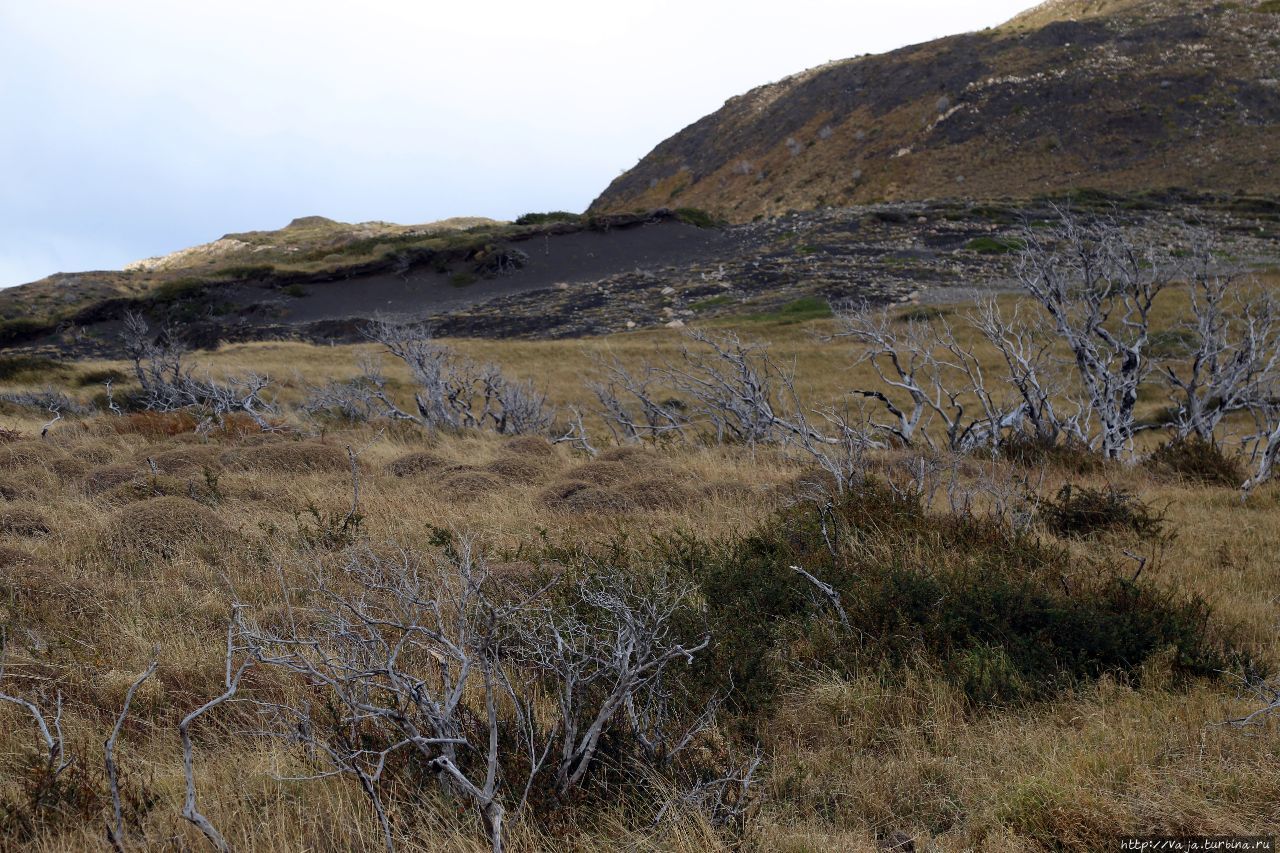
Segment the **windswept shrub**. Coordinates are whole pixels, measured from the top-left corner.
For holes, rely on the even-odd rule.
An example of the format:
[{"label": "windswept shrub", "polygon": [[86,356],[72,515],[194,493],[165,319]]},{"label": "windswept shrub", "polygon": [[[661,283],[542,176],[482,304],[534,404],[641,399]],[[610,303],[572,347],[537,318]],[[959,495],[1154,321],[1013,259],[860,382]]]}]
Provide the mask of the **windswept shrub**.
[{"label": "windswept shrub", "polygon": [[1097,472],[1105,466],[1105,461],[1101,456],[1084,445],[1071,441],[1048,443],[1026,433],[1016,432],[1002,441],[999,448],[1001,455],[1013,462],[1028,468],[1036,469],[1051,467],[1078,475],[1085,475]]},{"label": "windswept shrub", "polygon": [[1164,518],[1132,493],[1109,486],[1099,489],[1066,484],[1059,491],[1054,499],[1042,501],[1039,510],[1041,520],[1056,535],[1068,537],[1090,537],[1101,533],[1127,531],[1144,538],[1161,536]]},{"label": "windswept shrub", "polygon": [[[831,504],[805,502],[783,510],[749,536],[711,544],[687,538],[668,545],[667,558],[700,579],[714,643],[699,675],[713,689],[730,690],[743,710],[762,710],[791,674],[816,666],[846,672],[891,672],[925,656],[977,702],[1007,701],[1047,696],[1062,688],[1112,672],[1140,678],[1143,662],[1171,649],[1175,676],[1209,676],[1244,660],[1211,622],[1204,602],[1164,591],[1133,577],[1131,568],[1081,570],[1066,551],[1011,532],[994,520],[967,515],[932,515],[914,498],[904,498],[878,483],[868,482]],[[798,571],[796,566],[830,587],[830,596]]]},{"label": "windswept shrub", "polygon": [[541,460],[537,461],[528,458],[517,456],[503,456],[490,462],[483,466],[483,470],[505,479],[519,483],[531,483],[543,480],[547,474],[547,467]]},{"label": "windswept shrub", "polygon": [[1166,442],[1160,445],[1146,461],[1146,467],[1154,472],[1171,475],[1192,482],[1238,488],[1246,477],[1243,466],[1237,457],[1228,456],[1218,445],[1193,435],[1185,439]]}]

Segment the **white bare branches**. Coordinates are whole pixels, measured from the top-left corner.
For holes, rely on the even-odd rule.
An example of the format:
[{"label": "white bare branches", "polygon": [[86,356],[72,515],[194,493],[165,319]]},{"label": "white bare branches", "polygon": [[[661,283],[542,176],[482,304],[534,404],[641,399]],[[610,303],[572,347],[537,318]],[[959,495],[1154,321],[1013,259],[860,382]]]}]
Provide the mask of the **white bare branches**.
[{"label": "white bare branches", "polygon": [[[33,818],[44,808],[46,799],[55,788],[60,777],[76,760],[68,756],[62,729],[63,701],[61,691],[56,691],[53,712],[51,717],[35,702],[15,694],[0,691],[0,701],[14,705],[26,711],[36,725],[43,756],[39,777],[31,794],[30,806]],[[0,684],[3,684],[7,655],[7,636],[0,630]]]},{"label": "white bare branches", "polygon": [[935,446],[929,428],[935,421],[941,425],[947,448],[958,453],[998,444],[1004,431],[1019,426],[1025,414],[1025,404],[1004,390],[998,394],[989,388],[981,363],[972,348],[961,344],[944,318],[895,320],[886,309],[871,310],[864,306],[857,310],[841,309],[837,337],[851,340],[861,348],[856,362],[871,365],[884,388],[854,389],[854,395],[878,401],[887,417],[873,423],[875,427],[907,447],[919,442],[931,447]]},{"label": "white bare branches", "polygon": [[369,339],[382,345],[387,353],[405,364],[416,386],[414,398],[417,414],[405,412],[394,404],[386,393],[385,384],[378,375],[367,375],[352,388],[363,388],[367,397],[380,403],[387,417],[413,421],[428,429],[485,430],[507,435],[544,433],[554,421],[554,413],[545,396],[531,382],[512,380],[496,365],[475,362],[458,354],[448,347],[433,340],[428,329],[418,325],[405,325],[383,320],[370,324],[365,333]]},{"label": "white bare branches", "polygon": [[153,336],[144,318],[129,312],[125,317],[122,340],[140,387],[142,408],[151,411],[168,412],[194,408],[203,413],[207,421],[221,423],[229,414],[240,413],[246,415],[263,431],[276,429],[270,420],[278,408],[263,395],[271,383],[268,377],[254,373],[227,377],[219,383],[207,375],[202,378],[195,376],[194,368],[184,363],[186,351],[172,330]]},{"label": "white bare branches", "polygon": [[1020,255],[1016,272],[1021,288],[1043,307],[1058,335],[1072,353],[1078,378],[1099,428],[1096,445],[1106,459],[1118,459],[1131,453],[1139,386],[1153,370],[1147,352],[1150,339],[1152,307],[1157,297],[1172,282],[1172,266],[1168,258],[1151,246],[1137,246],[1117,224],[1104,221],[1085,223],[1061,210],[1058,223],[1047,229],[1028,228],[1024,230],[1025,249]]},{"label": "white bare branches", "polygon": [[244,674],[257,662],[256,651],[242,643],[243,626],[240,616],[241,605],[234,605],[227,629],[224,669],[223,692],[189,713],[179,722],[178,729],[181,742],[186,790],[182,813],[182,817],[197,827],[215,849],[221,853],[229,853],[230,847],[222,835],[198,808],[194,766],[193,746],[190,734],[191,727],[197,719],[235,698]]},{"label": "white bare branches", "polygon": [[1193,436],[1208,443],[1217,443],[1217,429],[1229,413],[1264,407],[1274,395],[1280,356],[1280,307],[1258,284],[1217,269],[1212,243],[1207,236],[1196,234],[1188,241],[1194,249],[1185,269],[1191,317],[1170,332],[1187,340],[1187,354],[1176,353],[1159,370],[1168,387],[1173,409],[1173,427],[1179,440]]},{"label": "white bare branches", "polygon": [[127,847],[120,790],[118,769],[115,757],[116,746],[135,695],[143,683],[154,674],[158,666],[158,660],[154,658],[150,664],[139,677],[134,680],[126,692],[122,709],[109,736],[104,743],[104,768],[107,775],[109,791],[112,803],[112,817],[107,821],[106,834],[109,842],[118,853],[124,853]]}]

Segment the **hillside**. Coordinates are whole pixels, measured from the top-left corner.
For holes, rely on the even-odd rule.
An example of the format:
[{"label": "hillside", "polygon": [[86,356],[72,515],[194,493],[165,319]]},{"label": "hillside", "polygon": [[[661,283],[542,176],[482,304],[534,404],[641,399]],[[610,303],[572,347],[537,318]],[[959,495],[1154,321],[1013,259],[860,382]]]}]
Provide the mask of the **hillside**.
[{"label": "hillside", "polygon": [[1225,3],[1185,0],[1055,0],[1034,8],[997,29],[951,37],[879,55],[834,62],[752,90],[661,143],[636,166],[616,179],[590,207],[594,213],[669,205],[697,206],[739,222],[795,209],[929,198],[1025,198],[1084,187],[1120,192],[1175,187],[1226,193],[1273,194],[1280,192],[1280,5],[1266,0]]}]

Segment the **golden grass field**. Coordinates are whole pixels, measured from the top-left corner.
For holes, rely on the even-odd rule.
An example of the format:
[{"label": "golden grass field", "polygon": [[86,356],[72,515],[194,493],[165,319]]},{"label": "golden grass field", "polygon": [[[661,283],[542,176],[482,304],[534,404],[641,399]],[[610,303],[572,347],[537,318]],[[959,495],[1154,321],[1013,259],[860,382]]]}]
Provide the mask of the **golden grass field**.
[{"label": "golden grass field", "polygon": [[[83,790],[21,833],[17,818],[36,731],[20,708],[0,707],[0,847],[29,850],[104,850],[101,746],[129,686],[158,649],[159,670],[136,698],[118,753],[129,790],[144,798],[138,849],[204,850],[205,840],[180,817],[183,783],[175,720],[221,690],[224,638],[231,601],[271,608],[280,571],[297,573],[312,559],[298,535],[322,515],[344,513],[352,497],[346,446],[360,450],[362,536],[426,549],[433,525],[473,532],[496,560],[544,534],[556,542],[604,542],[625,531],[631,543],[684,530],[712,538],[745,533],[786,502],[802,465],[775,449],[683,446],[589,462],[564,446],[485,435],[427,436],[408,427],[315,428],[298,422],[285,435],[164,433],[174,419],[102,415],[58,422],[44,441],[37,436],[46,417],[14,410],[0,425],[22,435],[0,445],[0,613],[9,646],[4,692],[64,696],[66,737]],[[714,830],[693,813],[645,828],[622,802],[551,826],[515,819],[508,842],[513,850],[873,850],[894,831],[912,836],[918,850],[1104,849],[1119,834],[1275,834],[1280,827],[1280,727],[1273,721],[1245,730],[1222,723],[1257,707],[1230,679],[1174,682],[1152,661],[1140,680],[1109,676],[1043,701],[977,706],[922,658],[893,677],[810,671],[793,677],[761,728],[766,759],[761,801],[740,837]],[[1083,475],[1051,467],[1039,488],[1050,495],[1064,482],[1123,487],[1164,512],[1172,539],[1163,547],[1120,534],[1060,544],[1082,560],[1124,560],[1127,548],[1154,557],[1144,575],[1158,586],[1201,595],[1257,659],[1280,663],[1280,490],[1268,485],[1244,500],[1235,489],[1188,484],[1141,467],[1113,467]],[[196,758],[202,806],[236,851],[380,850],[376,821],[357,787],[342,779],[302,783],[275,780],[299,760],[282,749],[240,737],[216,717],[204,721]],[[594,353],[610,352],[629,364],[676,353],[682,337],[666,329],[577,342],[459,341],[456,348],[538,382],[558,405],[591,403],[582,381]],[[197,356],[214,373],[250,369],[271,374],[281,403],[297,403],[309,383],[355,375],[356,348],[258,342]],[[865,367],[852,369],[848,344],[819,338],[827,323],[751,327],[744,335],[772,342],[772,354],[793,361],[801,390],[812,404],[836,402],[847,388],[872,381]],[[471,811],[425,796],[412,805],[414,831],[400,849],[444,851],[486,850]],[[554,485],[574,480],[595,484],[591,499],[558,503]],[[125,366],[86,362],[77,372]]]}]

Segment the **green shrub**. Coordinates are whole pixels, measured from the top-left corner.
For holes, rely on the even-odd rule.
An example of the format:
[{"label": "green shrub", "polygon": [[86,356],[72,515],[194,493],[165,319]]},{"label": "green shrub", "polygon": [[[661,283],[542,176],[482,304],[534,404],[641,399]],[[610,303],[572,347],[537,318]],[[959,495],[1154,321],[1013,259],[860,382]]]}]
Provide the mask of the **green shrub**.
[{"label": "green shrub", "polygon": [[50,323],[28,318],[16,318],[0,322],[0,347],[9,346],[25,342],[37,337],[54,332],[55,328]]},{"label": "green shrub", "polygon": [[1038,511],[1044,524],[1057,535],[1078,538],[1094,536],[1103,532],[1129,531],[1142,537],[1159,537],[1163,527],[1163,517],[1144,502],[1129,492],[1109,486],[1099,489],[1065,484],[1053,499],[1042,501]]},{"label": "green shrub", "polygon": [[[1009,531],[995,521],[967,515],[933,516],[915,500],[901,498],[879,483],[871,482],[829,505],[802,504],[783,511],[750,535],[731,542],[706,543],[686,538],[668,547],[668,560],[682,564],[701,584],[714,644],[711,653],[695,664],[697,678],[732,693],[740,710],[761,711],[796,669],[890,672],[926,658],[978,703],[1037,698],[1110,672],[1140,678],[1142,663],[1171,649],[1176,676],[1206,676],[1246,660],[1211,624],[1205,603],[1158,589],[1124,571],[1104,567],[1082,570],[1067,551]],[[848,630],[833,616],[834,607],[791,567],[798,565],[835,589],[847,616]]]},{"label": "green shrub", "polygon": [[816,319],[823,319],[831,317],[833,313],[829,302],[824,298],[813,296],[798,298],[784,305],[776,311],[760,313],[749,315],[746,319],[758,322],[772,322],[788,324],[803,322]]},{"label": "green shrub", "polygon": [[716,218],[706,211],[700,209],[688,207],[681,207],[673,211],[676,218],[680,221],[699,228],[710,228],[717,227],[720,223]]},{"label": "green shrub", "polygon": [[63,373],[68,369],[65,364],[45,357],[26,355],[14,355],[10,356],[0,356],[0,381],[10,381],[28,377],[45,378],[54,373]]},{"label": "green shrub", "polygon": [[999,238],[983,236],[971,240],[965,244],[965,249],[980,254],[992,255],[1013,254],[1026,249],[1026,242],[1017,238]]},{"label": "green shrub", "polygon": [[1102,470],[1107,463],[1100,454],[1077,442],[1048,443],[1028,434],[1016,433],[1000,443],[1000,453],[1007,459],[1025,467],[1036,469],[1052,467],[1078,475],[1086,475]]},{"label": "green shrub", "polygon": [[104,368],[86,371],[78,376],[75,381],[78,387],[85,387],[101,385],[108,381],[115,383],[123,382],[130,378],[124,371],[114,368]]},{"label": "green shrub", "polygon": [[267,278],[275,273],[275,267],[270,264],[247,264],[245,265],[233,265],[217,270],[216,275],[225,278],[241,280],[249,280]]},{"label": "green shrub", "polygon": [[525,226],[539,225],[562,222],[577,224],[584,218],[579,214],[563,211],[552,211],[543,213],[527,213],[522,215],[515,220],[515,225]]},{"label": "green shrub", "polygon": [[1210,485],[1219,485],[1234,488],[1241,486],[1246,476],[1239,458],[1226,455],[1217,444],[1194,436],[1181,440],[1173,440],[1161,444],[1145,463],[1146,467],[1158,473],[1170,474],[1189,481]]}]

